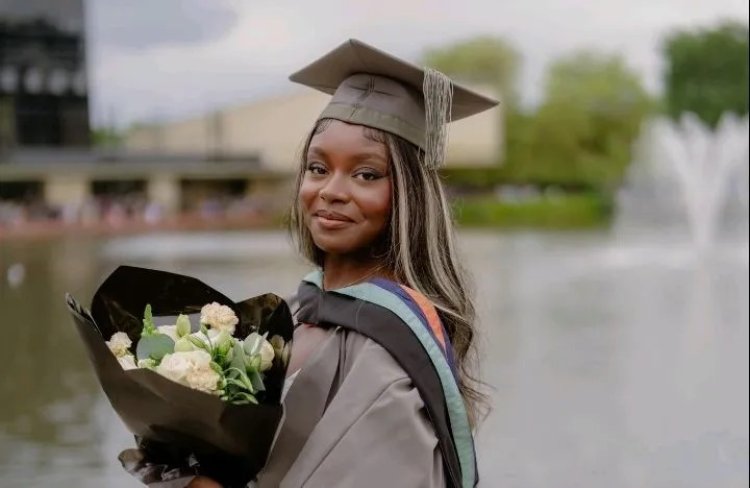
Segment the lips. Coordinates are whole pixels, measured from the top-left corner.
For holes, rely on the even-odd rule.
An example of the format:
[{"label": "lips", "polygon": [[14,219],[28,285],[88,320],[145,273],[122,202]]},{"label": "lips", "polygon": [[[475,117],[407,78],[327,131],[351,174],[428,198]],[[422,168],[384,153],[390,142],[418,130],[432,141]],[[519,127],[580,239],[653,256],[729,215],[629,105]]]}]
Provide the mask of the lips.
[{"label": "lips", "polygon": [[321,231],[335,231],[344,229],[350,227],[354,222],[352,219],[340,213],[322,210],[319,210],[312,215],[317,228]]},{"label": "lips", "polygon": [[318,210],[313,215],[330,221],[353,222],[353,220],[345,215],[337,212],[328,211],[324,210]]}]

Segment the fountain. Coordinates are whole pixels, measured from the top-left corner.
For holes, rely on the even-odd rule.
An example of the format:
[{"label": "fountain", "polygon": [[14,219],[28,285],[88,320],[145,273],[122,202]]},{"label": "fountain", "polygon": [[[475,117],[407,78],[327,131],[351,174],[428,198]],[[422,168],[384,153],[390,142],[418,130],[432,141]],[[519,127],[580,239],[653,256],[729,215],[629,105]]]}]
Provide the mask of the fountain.
[{"label": "fountain", "polygon": [[747,251],[748,206],[748,118],[726,113],[713,131],[702,123],[695,114],[686,114],[677,122],[664,118],[657,118],[648,122],[635,148],[635,157],[618,198],[618,214],[615,227],[618,240],[630,240],[634,236],[647,234],[650,242],[669,241],[672,248],[687,248],[693,255],[707,255],[720,243],[727,241],[744,243],[745,255]]}]

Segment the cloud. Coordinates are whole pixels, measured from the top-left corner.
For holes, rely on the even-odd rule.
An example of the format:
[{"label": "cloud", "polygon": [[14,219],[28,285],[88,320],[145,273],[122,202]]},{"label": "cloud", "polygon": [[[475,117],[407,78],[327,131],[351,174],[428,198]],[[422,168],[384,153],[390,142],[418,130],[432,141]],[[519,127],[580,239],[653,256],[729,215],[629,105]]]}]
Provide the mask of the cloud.
[{"label": "cloud", "polygon": [[293,49],[299,39],[293,17],[271,5],[261,8],[255,7],[252,11],[237,9],[231,29],[212,39],[189,44],[170,42],[155,44],[143,49],[112,49],[106,45],[100,46],[90,68],[95,123],[124,125],[136,121],[162,120],[204,111],[239,100],[251,98],[264,88],[287,84],[285,74],[295,59]]},{"label": "cloud", "polygon": [[92,41],[102,48],[114,51],[125,50],[147,50],[165,44],[196,44],[209,41],[223,36],[235,23],[237,19],[235,6],[225,0],[159,0],[155,1],[89,0],[86,5],[90,21],[89,35]]},{"label": "cloud", "polygon": [[[94,122],[106,122],[112,112],[117,123],[124,125],[134,121],[173,118],[292,89],[286,75],[348,38],[357,37],[415,61],[427,46],[441,45],[478,34],[488,33],[504,36],[515,44],[524,57],[520,90],[529,104],[540,98],[545,69],[552,60],[573,50],[588,48],[621,53],[652,90],[658,90],[661,70],[660,39],[673,28],[709,24],[726,17],[747,18],[748,4],[734,0],[609,0],[595,3],[576,0],[536,0],[532,2],[499,2],[492,0],[457,2],[450,0],[384,0],[356,2],[336,0],[318,0],[311,2],[256,0],[249,2],[173,0],[183,6],[172,11],[164,7],[153,10],[159,2],[107,0],[96,6],[90,19],[92,32],[107,30],[101,26],[119,16],[114,12],[102,13],[111,4],[126,4],[133,11],[127,15],[129,27],[102,39],[93,36],[90,69]],[[170,12],[182,26],[160,31]],[[151,16],[150,21],[136,22],[141,16]]]}]

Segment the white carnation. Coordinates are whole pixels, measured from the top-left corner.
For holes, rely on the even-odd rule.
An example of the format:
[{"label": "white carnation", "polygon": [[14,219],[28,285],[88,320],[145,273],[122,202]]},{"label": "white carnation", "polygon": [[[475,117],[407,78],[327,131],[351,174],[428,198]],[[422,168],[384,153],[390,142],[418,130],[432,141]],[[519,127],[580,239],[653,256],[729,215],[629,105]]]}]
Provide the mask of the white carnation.
[{"label": "white carnation", "polygon": [[165,335],[169,337],[175,342],[180,339],[177,333],[177,325],[162,325],[157,327],[158,333]]},{"label": "white carnation", "polygon": [[111,336],[110,341],[106,341],[106,343],[111,352],[118,358],[120,358],[128,354],[129,354],[129,349],[132,343],[127,334],[123,332],[117,332]]},{"label": "white carnation", "polygon": [[130,354],[126,354],[117,358],[118,362],[124,370],[136,369],[137,367],[134,356]]},{"label": "white carnation", "polygon": [[217,388],[220,379],[220,375],[210,367],[211,357],[206,351],[198,349],[193,351],[179,352],[165,355],[160,363],[156,368],[157,373],[171,380],[192,388],[207,392],[214,392]]},{"label": "white carnation", "polygon": [[187,384],[192,388],[209,393],[212,393],[216,391],[220,377],[219,373],[218,373],[209,367],[207,368],[195,369],[190,371],[186,376]]},{"label": "white carnation", "polygon": [[239,321],[233,310],[230,307],[214,302],[213,303],[202,306],[200,322],[214,329],[221,331],[225,331],[231,335],[235,332],[235,327]]}]

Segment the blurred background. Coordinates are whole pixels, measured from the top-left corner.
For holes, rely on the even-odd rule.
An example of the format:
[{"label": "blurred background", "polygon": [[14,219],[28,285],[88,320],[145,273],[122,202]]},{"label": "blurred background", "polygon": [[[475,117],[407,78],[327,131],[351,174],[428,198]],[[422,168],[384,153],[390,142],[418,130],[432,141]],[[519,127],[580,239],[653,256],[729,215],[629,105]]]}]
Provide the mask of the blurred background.
[{"label": "blurred background", "polygon": [[748,5],[738,0],[607,0],[595,3],[561,0],[527,2],[382,0],[376,2],[180,0],[0,0],[0,358],[0,487],[138,487],[120,468],[115,456],[132,441],[99,388],[63,303],[65,291],[88,303],[98,284],[120,263],[192,274],[238,300],[269,291],[289,296],[309,266],[295,255],[283,227],[300,145],[328,97],[288,83],[287,75],[349,37],[356,37],[415,62],[436,67],[462,82],[502,100],[500,108],[452,125],[448,162],[442,173],[454,206],[462,251],[476,283],[483,371],[495,407],[476,435],[483,487],[741,487],[748,483]]}]

